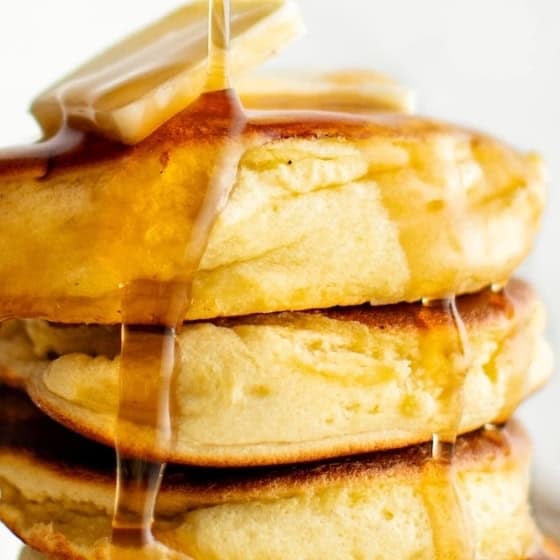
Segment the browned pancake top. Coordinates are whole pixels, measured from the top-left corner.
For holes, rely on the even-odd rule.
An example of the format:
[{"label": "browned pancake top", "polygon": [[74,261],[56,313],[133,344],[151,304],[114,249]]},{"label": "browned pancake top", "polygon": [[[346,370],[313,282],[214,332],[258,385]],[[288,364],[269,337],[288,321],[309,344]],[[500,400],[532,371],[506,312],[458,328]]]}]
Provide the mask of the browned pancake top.
[{"label": "browned pancake top", "polygon": [[[325,317],[339,321],[358,322],[374,329],[429,329],[439,326],[449,325],[449,312],[443,299],[427,306],[419,302],[408,303],[404,302],[388,305],[374,306],[367,304],[362,305],[300,311],[305,314]],[[456,300],[457,310],[466,326],[479,326],[503,318],[512,318],[516,313],[520,313],[529,308],[531,303],[535,301],[535,292],[529,284],[519,279],[511,279],[503,289],[494,291],[489,288],[476,293],[457,296]],[[218,325],[232,326],[257,322],[274,322],[275,318],[285,317],[287,312],[261,314],[238,317],[220,318],[210,321]]]},{"label": "browned pancake top", "polygon": [[[35,157],[33,146],[21,150],[19,156],[12,153],[9,157],[0,153],[0,178],[34,177],[39,178],[72,169],[130,158],[140,161],[145,154],[157,152],[164,157],[167,151],[195,143],[199,145],[211,145],[229,135],[231,128],[231,108],[220,102],[221,96],[204,95],[194,104],[172,118],[139,144],[128,146],[99,137],[91,133],[84,133],[80,142],[65,154],[51,157]],[[355,115],[345,113],[294,111],[290,112],[246,112],[247,123],[243,136],[271,140],[290,138],[310,139],[329,138],[343,138],[356,141],[374,138],[392,138],[403,141],[412,140],[420,141],[436,134],[447,134],[471,137],[472,141],[485,140],[484,136],[456,126],[421,117],[395,114]]]}]

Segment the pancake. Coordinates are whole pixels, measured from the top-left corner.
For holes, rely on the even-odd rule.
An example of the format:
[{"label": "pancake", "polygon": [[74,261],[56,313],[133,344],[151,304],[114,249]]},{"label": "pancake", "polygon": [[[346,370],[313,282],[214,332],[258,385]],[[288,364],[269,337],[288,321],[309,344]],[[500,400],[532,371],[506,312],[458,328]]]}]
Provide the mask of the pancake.
[{"label": "pancake", "polygon": [[43,356],[38,355],[30,341],[25,325],[22,321],[12,320],[10,321],[0,322],[0,377],[3,383],[14,388],[24,388],[27,380],[31,378],[34,374],[38,374],[50,364],[46,354]]},{"label": "pancake", "polygon": [[[546,540],[541,550],[531,555],[527,560],[560,560],[560,550],[554,542],[550,540]],[[48,558],[28,547],[25,547],[22,551],[19,557],[19,560],[49,560]],[[56,560],[52,558],[50,560]]]},{"label": "pancake", "polygon": [[[447,429],[461,402],[453,400],[466,367],[464,410],[460,432],[467,432],[491,422],[504,422],[523,399],[547,381],[551,368],[550,350],[542,338],[544,308],[531,288],[521,281],[512,281],[502,293],[487,291],[459,298],[457,304],[469,338],[467,362],[461,352],[453,319],[440,307],[405,304],[375,308],[363,307],[263,315],[185,325],[178,338],[180,362],[171,385],[172,437],[167,445],[153,446],[158,437],[148,426],[121,420],[118,440],[122,453],[178,463],[219,466],[236,466],[296,462],[398,447],[431,440],[432,434]],[[62,355],[24,383],[36,403],[51,416],[85,436],[113,445],[118,397],[119,358],[98,356],[94,343],[99,331],[94,328],[89,349],[84,327],[79,327],[82,337],[74,353]],[[71,351],[75,329],[30,321],[25,323],[29,345],[41,361],[47,352]],[[115,343],[120,331],[113,329]]]},{"label": "pancake", "polygon": [[[157,540],[196,559],[346,559],[352,557],[433,559],[433,546],[428,515],[421,497],[422,470],[431,448],[427,445],[305,466],[231,470],[169,468],[158,501],[155,528]],[[0,503],[0,518],[33,548],[61,559],[103,560],[114,497],[114,458],[111,450],[85,440],[41,415],[20,394],[4,392],[1,405],[0,486],[4,498]],[[530,516],[527,500],[530,447],[526,435],[514,422],[502,430],[484,430],[460,438],[457,448],[458,489],[472,523],[478,558],[525,559],[541,542]]]},{"label": "pancake", "polygon": [[120,342],[118,332],[115,328],[104,326],[74,326],[70,328],[56,327],[41,321],[28,321],[8,320],[0,324],[0,379],[5,383],[13,388],[24,388],[28,379],[44,370],[53,358],[68,353],[82,352],[91,355],[116,356],[120,350]]},{"label": "pancake", "polygon": [[[28,547],[25,547],[20,555],[19,560],[49,560],[45,556],[33,550]],[[534,554],[526,560],[558,560],[560,557],[555,554],[548,553],[544,549],[543,552]]]},{"label": "pancake", "polygon": [[[206,251],[194,276],[191,304],[186,314],[187,320],[370,303],[376,305],[473,292],[493,283],[505,281],[530,250],[542,212],[545,180],[538,156],[525,154],[487,136],[444,123],[409,115],[350,116],[332,113],[295,113],[285,118],[256,114],[232,146],[241,154],[231,198],[213,228]],[[185,267],[185,249],[210,171],[221,151],[230,120],[212,106],[197,117],[193,108],[176,116],[139,144],[127,147],[88,135],[74,152],[49,159],[32,158],[0,160],[0,318],[38,318],[67,323],[121,323],[121,288],[133,281],[170,282],[190,276]],[[146,324],[158,321],[151,311],[158,296],[147,289],[141,304],[127,311],[127,322]]]}]

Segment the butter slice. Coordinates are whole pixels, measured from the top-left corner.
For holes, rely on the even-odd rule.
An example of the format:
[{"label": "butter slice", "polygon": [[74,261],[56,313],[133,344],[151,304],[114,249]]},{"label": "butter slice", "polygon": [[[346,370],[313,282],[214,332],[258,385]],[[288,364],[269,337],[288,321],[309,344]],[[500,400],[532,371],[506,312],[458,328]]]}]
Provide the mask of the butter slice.
[{"label": "butter slice", "polygon": [[[203,90],[207,78],[208,42],[208,1],[198,0],[181,8],[141,31],[134,34],[93,59],[43,93],[33,102],[31,110],[47,137],[55,134],[66,120],[74,127],[92,131],[127,144],[137,144],[170,118],[188,106]],[[302,32],[303,26],[297,6],[290,0],[233,0],[231,22],[231,71],[232,79],[250,71],[262,63],[284,45]]]},{"label": "butter slice", "polygon": [[363,69],[347,69],[321,73],[290,71],[277,72],[273,74],[255,74],[242,76],[235,82],[235,86],[246,108],[267,110],[271,109],[288,110],[292,109],[338,111],[357,113],[385,112],[412,113],[415,105],[415,97],[413,92],[390,77],[377,72]]}]

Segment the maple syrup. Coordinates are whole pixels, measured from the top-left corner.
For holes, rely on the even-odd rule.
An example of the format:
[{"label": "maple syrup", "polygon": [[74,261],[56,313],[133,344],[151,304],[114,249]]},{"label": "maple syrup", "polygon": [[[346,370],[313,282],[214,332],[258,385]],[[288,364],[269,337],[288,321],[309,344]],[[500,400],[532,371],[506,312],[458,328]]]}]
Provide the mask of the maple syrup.
[{"label": "maple syrup", "polygon": [[[122,451],[121,427],[127,422],[134,422],[147,427],[146,433],[155,449],[169,441],[171,432],[170,421],[170,385],[175,363],[175,328],[166,325],[146,327],[122,323],[122,347],[119,376],[119,410],[116,428],[117,484],[112,540],[115,545],[130,548],[140,548],[153,544],[151,529],[157,496],[165,468],[164,464],[136,458],[128,458]],[[127,294],[135,291],[133,287],[127,289]]]},{"label": "maple syrup", "polygon": [[22,177],[22,168],[26,177],[42,178],[49,172],[49,161],[63,154],[69,154],[78,149],[82,146],[86,135],[81,131],[65,125],[54,135],[35,144],[10,148],[3,148],[0,152],[0,173],[6,177],[12,173],[18,177]]},{"label": "maple syrup", "polygon": [[[424,356],[430,359],[424,366],[430,369],[430,373],[441,393],[439,399],[440,407],[438,411],[444,422],[444,428],[433,435],[431,456],[423,466],[420,491],[430,521],[434,551],[434,559],[439,560],[472,560],[475,554],[472,533],[458,490],[454,461],[456,440],[459,434],[464,406],[464,388],[470,355],[469,341],[465,325],[457,308],[455,296],[442,300],[422,299],[423,305],[428,308],[438,307],[446,319],[447,332],[451,333],[449,337],[442,336],[441,330],[430,325],[428,312],[426,319],[428,330],[426,347],[422,349]],[[446,367],[451,357],[453,364],[451,368]]]},{"label": "maple syrup", "polygon": [[[122,307],[123,314],[122,337],[122,349],[119,374],[119,410],[116,429],[117,472],[117,488],[112,537],[114,559],[125,557],[123,550],[133,551],[134,559],[145,552],[148,557],[153,547],[162,548],[161,544],[156,543],[151,531],[157,497],[166,464],[139,458],[127,458],[126,447],[119,436],[119,428],[129,422],[147,427],[146,433],[151,434],[150,448],[169,447],[171,431],[170,391],[178,348],[176,336],[189,305],[192,280],[205,251],[212,226],[227,201],[234,179],[241,151],[236,149],[236,139],[243,131],[246,121],[235,93],[229,89],[229,64],[228,60],[230,9],[230,0],[211,0],[209,4],[208,77],[205,93],[187,110],[193,119],[203,120],[210,126],[214,119],[221,116],[220,127],[226,122],[226,132],[223,136],[223,143],[217,151],[208,176],[208,182],[198,202],[198,210],[183,257],[182,277],[168,283],[137,281],[123,288]],[[148,312],[154,324],[150,326],[130,324],[127,319],[129,312],[135,318],[135,307],[150,301],[160,303],[152,309],[143,309],[144,314]]]}]

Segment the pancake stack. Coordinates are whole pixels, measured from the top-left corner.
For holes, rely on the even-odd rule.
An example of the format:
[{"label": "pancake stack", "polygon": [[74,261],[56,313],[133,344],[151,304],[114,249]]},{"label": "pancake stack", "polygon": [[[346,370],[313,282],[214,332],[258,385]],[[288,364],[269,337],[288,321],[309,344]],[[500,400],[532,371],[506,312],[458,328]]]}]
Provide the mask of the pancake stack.
[{"label": "pancake stack", "polygon": [[[122,118],[70,123],[87,130],[72,151],[57,155],[0,158],[0,317],[0,373],[5,383],[0,410],[0,519],[31,547],[50,558],[94,560],[113,558],[110,542],[115,495],[115,443],[123,456],[168,464],[157,502],[153,534],[165,548],[153,549],[150,558],[239,559],[462,559],[523,560],[556,557],[532,521],[528,501],[530,443],[522,428],[509,417],[523,400],[546,382],[551,370],[551,353],[543,337],[545,309],[529,284],[509,277],[530,251],[543,209],[545,183],[541,161],[480,133],[399,112],[408,106],[402,88],[371,73],[325,75],[317,81],[322,107],[348,113],[252,114],[232,142],[236,153],[232,191],[210,232],[204,253],[192,276],[191,299],[176,337],[177,357],[169,386],[170,436],[158,442],[158,427],[119,413],[122,351],[120,322],[153,326],[161,293],[154,286],[168,285],[184,274],[178,250],[187,246],[200,209],[197,204],[223,146],[224,113],[183,110],[144,119],[132,128]],[[312,96],[296,75],[271,79],[244,77],[239,94],[246,104],[260,109],[279,103],[275,88],[286,87],[286,107],[310,108]],[[54,99],[48,91],[34,107],[47,132],[57,119],[45,110]],[[142,282],[133,304],[123,302],[122,287]],[[158,385],[156,367],[144,391]]]}]

